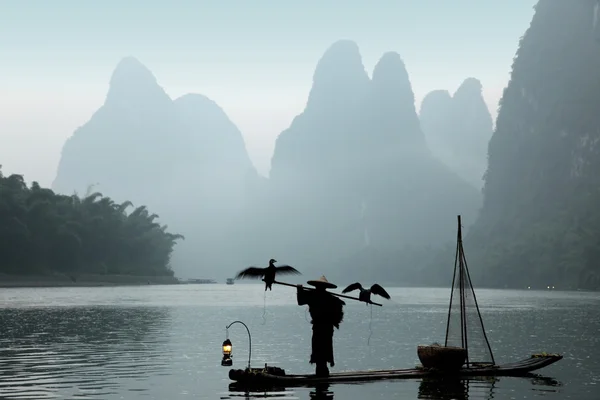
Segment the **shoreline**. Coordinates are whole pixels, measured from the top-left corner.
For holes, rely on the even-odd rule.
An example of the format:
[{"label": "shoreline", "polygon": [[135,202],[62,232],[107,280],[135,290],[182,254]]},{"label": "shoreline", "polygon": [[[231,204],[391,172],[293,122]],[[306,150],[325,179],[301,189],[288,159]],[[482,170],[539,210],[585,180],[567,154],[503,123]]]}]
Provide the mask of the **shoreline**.
[{"label": "shoreline", "polygon": [[[168,285],[205,285],[218,284],[221,282],[192,282],[169,276],[145,276],[123,275],[99,275],[89,274],[77,276],[75,282],[68,276],[59,274],[53,275],[13,275],[0,273],[0,288],[52,288],[75,287],[108,287],[131,286]],[[585,292],[597,293],[598,290],[583,289],[577,288],[560,288],[548,289],[545,287],[526,288],[510,287],[482,287],[475,288],[475,291],[485,289],[489,290],[528,291]],[[446,289],[450,290],[449,286],[435,285],[426,286],[424,285],[407,285],[405,284],[397,286],[392,284],[390,287],[408,288],[431,288]],[[236,284],[260,284],[252,282],[236,282]]]},{"label": "shoreline", "polygon": [[143,276],[121,275],[83,275],[77,276],[74,282],[70,277],[63,275],[16,275],[0,274],[0,288],[41,288],[64,287],[99,287],[122,286],[161,285],[169,285],[182,284],[177,278],[168,276]]}]

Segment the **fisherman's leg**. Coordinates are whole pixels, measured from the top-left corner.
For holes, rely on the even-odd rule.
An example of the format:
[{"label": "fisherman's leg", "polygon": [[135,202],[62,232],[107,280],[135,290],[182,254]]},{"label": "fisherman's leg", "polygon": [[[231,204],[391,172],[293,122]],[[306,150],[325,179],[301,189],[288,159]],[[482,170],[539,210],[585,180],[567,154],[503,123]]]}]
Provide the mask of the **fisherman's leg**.
[{"label": "fisherman's leg", "polygon": [[315,355],[316,368],[315,372],[316,376],[321,377],[329,377],[329,370],[327,364],[330,359],[330,355],[328,351],[327,344],[327,338],[323,337],[322,333],[319,335],[317,335],[317,339],[318,343],[316,348]]},{"label": "fisherman's leg", "polygon": [[[327,363],[329,362],[333,368],[334,364],[333,357],[333,348],[332,343],[333,331],[333,327],[331,326],[320,324],[315,324],[313,327],[313,333],[312,348],[311,363],[317,363],[318,369],[321,370],[327,370]],[[318,366],[324,364],[320,367]]]},{"label": "fisherman's leg", "polygon": [[333,338],[334,330],[332,325],[325,325],[319,327],[319,354],[322,359],[329,363],[332,368],[335,364],[334,360],[333,347]]},{"label": "fisherman's leg", "polygon": [[329,375],[329,370],[327,366],[327,362],[325,361],[321,361],[317,362],[315,374],[319,377],[328,377]]},{"label": "fisherman's leg", "polygon": [[329,361],[326,341],[327,337],[324,333],[323,326],[320,324],[313,324],[312,346],[311,363],[316,364],[316,370],[315,372],[317,376],[328,376],[329,372],[327,366],[327,362]]},{"label": "fisherman's leg", "polygon": [[311,349],[310,364],[316,364],[320,357],[320,355],[319,336],[313,325],[313,330],[311,344]]},{"label": "fisherman's leg", "polygon": [[332,326],[330,332],[328,332],[327,348],[328,360],[329,362],[331,367],[335,366],[334,358],[333,345],[333,335],[334,333],[333,328]]}]

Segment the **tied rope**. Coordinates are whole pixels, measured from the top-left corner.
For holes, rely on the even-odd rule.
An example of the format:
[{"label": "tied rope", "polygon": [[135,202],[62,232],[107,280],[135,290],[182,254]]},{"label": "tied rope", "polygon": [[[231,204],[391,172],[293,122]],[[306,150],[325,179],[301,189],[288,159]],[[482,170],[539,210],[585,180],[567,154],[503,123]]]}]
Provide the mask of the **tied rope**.
[{"label": "tied rope", "polygon": [[264,296],[264,301],[263,308],[262,321],[261,325],[265,325],[266,323],[266,316],[265,318],[266,312],[266,291],[265,289]]},{"label": "tied rope", "polygon": [[372,335],[373,331],[372,330],[372,322],[373,312],[373,308],[372,304],[369,304],[370,308],[370,312],[369,329],[369,333],[370,331],[368,338],[367,345],[370,346],[370,339]]}]

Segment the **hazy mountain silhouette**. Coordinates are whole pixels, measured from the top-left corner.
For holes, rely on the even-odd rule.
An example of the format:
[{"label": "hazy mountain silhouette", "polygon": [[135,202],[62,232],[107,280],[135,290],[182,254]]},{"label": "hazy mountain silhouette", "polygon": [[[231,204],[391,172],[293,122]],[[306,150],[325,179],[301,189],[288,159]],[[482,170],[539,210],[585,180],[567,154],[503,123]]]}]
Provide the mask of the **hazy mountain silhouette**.
[{"label": "hazy mountain silhouette", "polygon": [[289,128],[282,132],[277,139],[271,165],[270,180],[274,217],[285,230],[285,235],[275,233],[270,243],[276,243],[280,251],[292,262],[308,266],[317,264],[320,268],[334,261],[360,242],[362,235],[360,216],[360,194],[356,179],[357,172],[361,167],[365,129],[364,125],[368,102],[369,78],[364,69],[358,47],[353,41],[343,40],[335,43],[329,48],[318,62],[313,78],[313,83],[305,110],[295,118]]},{"label": "hazy mountain silhouette", "polygon": [[158,213],[171,229],[185,235],[187,239],[176,247],[173,262],[177,274],[192,275],[202,274],[200,266],[209,265],[215,268],[224,264],[223,254],[231,243],[226,239],[233,220],[245,204],[245,180],[257,175],[249,159],[241,133],[217,104],[202,95],[189,94],[172,101],[158,84],[151,72],[136,59],[130,57],[122,60],[113,73],[105,103],[84,126],[80,127],[64,145],[53,189],[63,193],[84,192],[90,184],[98,183],[95,189],[119,200],[131,200],[136,205],[145,204]]},{"label": "hazy mountain silhouette", "polygon": [[[283,251],[302,263],[318,263],[320,270],[327,269],[329,264],[351,269],[363,251],[387,254],[407,245],[422,246],[447,240],[455,230],[454,221],[448,214],[462,213],[471,224],[480,204],[478,192],[432,156],[427,147],[415,109],[414,96],[405,66],[397,53],[385,53],[375,68],[372,81],[364,70],[358,46],[352,41],[338,41],[329,48],[318,63],[306,109],[277,140],[271,169],[271,186],[279,195],[273,197],[278,213],[277,221],[284,221],[288,235],[279,235],[279,243]],[[377,260],[371,258],[370,263],[371,271],[384,268]]]},{"label": "hazy mountain silhouette", "polygon": [[419,114],[421,125],[433,154],[471,184],[478,188],[483,187],[483,175],[487,167],[487,153],[488,143],[493,131],[493,121],[482,94],[482,86],[479,80],[472,78],[467,78],[452,96],[446,90],[438,90],[428,93],[423,100]]},{"label": "hazy mountain silhouette", "polygon": [[513,64],[510,82],[504,92],[494,134],[489,143],[489,162],[484,190],[484,203],[480,217],[468,236],[472,262],[481,266],[474,278],[480,284],[500,286],[543,287],[550,285],[560,288],[573,287],[600,288],[600,272],[597,261],[600,256],[600,211],[599,205],[600,133],[600,2],[593,0],[571,2],[555,1],[539,1],[530,26],[522,39]]},{"label": "hazy mountain silhouette", "polygon": [[173,135],[174,108],[170,99],[158,84],[151,72],[136,59],[129,57],[120,61],[110,80],[109,90],[104,104],[85,125],[77,129],[64,145],[58,168],[57,176],[51,187],[55,190],[69,194],[76,190],[82,195],[89,185],[99,183],[98,189],[109,193],[119,199],[127,195],[135,204],[142,204],[156,189],[147,183],[160,181],[170,175],[171,160],[180,148],[173,148],[180,142],[176,137],[164,142],[164,147],[159,143],[168,135]]},{"label": "hazy mountain silhouette", "polygon": [[[397,53],[385,53],[376,66],[371,80],[364,68],[358,46],[353,41],[343,40],[333,44],[318,61],[306,107],[277,138],[269,179],[259,176],[250,162],[241,133],[218,106],[204,96],[191,94],[172,101],[145,67],[133,58],[123,59],[114,72],[105,104],[65,144],[54,188],[60,192],[84,191],[89,184],[99,182],[98,188],[117,200],[131,199],[135,204],[146,204],[158,213],[171,230],[184,234],[187,240],[177,246],[173,258],[174,269],[179,276],[207,276],[221,279],[250,264],[261,264],[273,257],[296,266],[304,273],[342,273],[364,266],[365,254],[372,254],[369,267],[381,274],[395,274],[389,264],[383,265],[382,259],[397,260],[398,248],[425,248],[447,240],[455,234],[454,215],[462,213],[467,224],[473,220],[480,203],[478,192],[431,155],[420,127],[414,104],[414,96],[405,66]],[[404,262],[393,267],[412,268],[411,262]]]}]

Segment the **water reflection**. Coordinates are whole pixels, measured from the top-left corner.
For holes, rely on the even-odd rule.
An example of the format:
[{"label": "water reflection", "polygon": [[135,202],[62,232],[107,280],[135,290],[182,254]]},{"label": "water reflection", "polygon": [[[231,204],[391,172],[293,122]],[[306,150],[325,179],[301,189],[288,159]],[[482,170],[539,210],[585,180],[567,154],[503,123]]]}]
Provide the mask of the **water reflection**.
[{"label": "water reflection", "polygon": [[[251,386],[235,383],[231,383],[229,386],[229,396],[226,398],[243,398],[247,399],[268,398],[274,398],[283,399],[292,398],[297,399],[296,394],[298,388],[291,388],[268,386]],[[330,385],[325,383],[323,384],[317,384],[310,387],[309,396],[310,399],[319,400],[329,400],[334,399],[334,393],[329,390]]]},{"label": "water reflection", "polygon": [[164,352],[161,348],[167,339],[164,334],[165,328],[169,321],[169,310],[160,308],[77,307],[73,308],[28,308],[0,310],[0,396],[27,398],[78,397],[97,396],[101,398],[127,390],[146,390],[126,382],[132,378],[161,373],[168,364],[168,360],[161,359]]},{"label": "water reflection", "polygon": [[312,399],[317,400],[327,400],[335,398],[333,392],[329,390],[330,385],[328,384],[320,384],[315,386],[314,390],[309,393],[309,397]]},{"label": "water reflection", "polygon": [[418,399],[455,400],[464,400],[468,398],[468,386],[467,382],[460,379],[455,379],[451,378],[447,379],[429,379],[425,378],[420,383],[418,391]]},{"label": "water reflection", "polygon": [[439,400],[465,400],[470,397],[484,400],[492,399],[497,378],[491,377],[488,379],[484,378],[478,379],[477,378],[466,380],[458,378],[424,378],[419,385],[418,394],[418,399]]},{"label": "water reflection", "polygon": [[229,386],[229,396],[224,398],[242,398],[246,399],[269,398],[275,398],[282,399],[289,398],[293,393],[293,392],[283,387],[279,388],[274,386],[268,387],[252,387],[245,385],[241,385],[237,383],[231,383]]},{"label": "water reflection", "polygon": [[530,374],[531,378],[530,381],[532,385],[537,386],[531,390],[542,392],[557,392],[559,387],[563,386],[561,382],[553,378],[543,376],[535,374]]},{"label": "water reflection", "polygon": [[555,387],[562,386],[560,382],[553,378],[543,376],[534,374],[529,374],[521,378],[492,377],[472,377],[468,379],[452,378],[424,378],[419,385],[418,395],[417,399],[438,400],[465,400],[469,399],[488,400],[495,398],[497,386],[500,381],[506,379],[514,379],[528,381],[533,385],[538,386],[544,386],[544,389],[536,388],[533,390],[541,390],[551,392],[556,392]]}]

